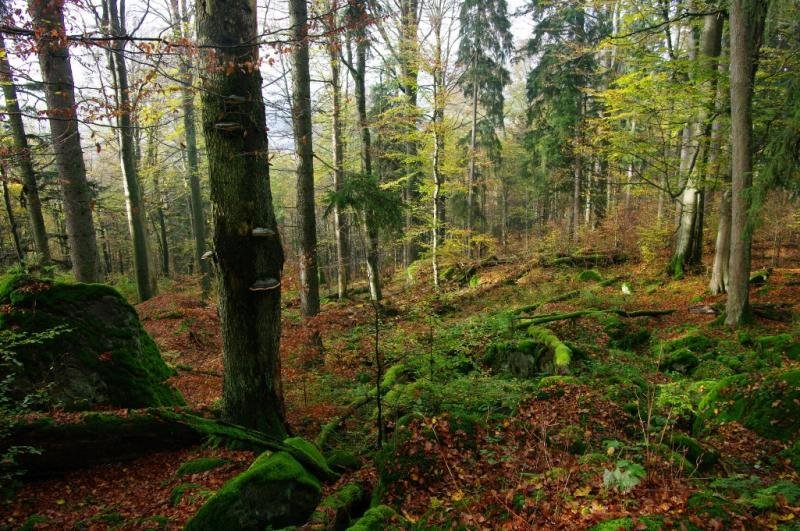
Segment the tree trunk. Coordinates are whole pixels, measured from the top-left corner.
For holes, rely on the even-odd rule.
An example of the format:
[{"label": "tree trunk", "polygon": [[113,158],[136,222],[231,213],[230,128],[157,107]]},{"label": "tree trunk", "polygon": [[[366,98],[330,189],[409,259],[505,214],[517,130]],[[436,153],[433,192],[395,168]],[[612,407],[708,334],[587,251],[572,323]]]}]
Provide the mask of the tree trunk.
[{"label": "tree trunk", "polygon": [[570,223],[570,240],[574,243],[577,239],[577,232],[580,221],[581,203],[581,184],[583,177],[582,161],[577,154],[574,162],[573,175],[572,213]]},{"label": "tree trunk", "polygon": [[748,224],[748,213],[751,201],[749,195],[752,182],[752,100],[754,79],[767,9],[768,0],[732,0],[730,11],[730,101],[731,123],[731,218],[728,298],[726,305],[726,325],[733,327],[738,326],[749,317],[749,302],[748,297],[751,249],[751,236]]},{"label": "tree trunk", "polygon": [[3,172],[0,176],[0,181],[2,184],[2,190],[4,203],[12,237],[14,247],[18,260],[20,266],[24,268],[25,262],[24,252],[22,248],[19,233],[16,217],[13,211],[13,207],[10,194],[8,189],[6,168],[4,164],[0,164],[0,172]]},{"label": "tree trunk", "polygon": [[471,232],[473,228],[474,188],[476,173],[476,157],[477,123],[478,91],[477,75],[476,55],[473,51],[473,90],[471,108],[472,115],[471,120],[468,176],[467,187],[467,221],[466,225],[467,235],[467,254],[468,258],[472,256],[471,241]]},{"label": "tree trunk", "polygon": [[51,260],[47,234],[31,155],[25,131],[12,72],[5,46],[4,36],[0,33],[0,81],[5,99],[7,116],[14,144],[16,161],[18,161],[19,171],[23,186],[23,193],[34,243],[39,256],[39,262],[44,265],[48,264]]},{"label": "tree trunk", "polygon": [[[183,120],[185,135],[187,180],[189,184],[190,196],[189,204],[192,233],[194,241],[194,259],[197,269],[202,274],[201,283],[203,297],[210,290],[210,276],[209,263],[202,258],[206,251],[206,228],[198,165],[198,157],[193,86],[194,82],[191,68],[188,57],[181,57],[178,63],[179,75],[181,81]],[[188,17],[185,6],[182,15],[177,0],[170,0],[173,23],[173,35],[175,39],[189,38]]]},{"label": "tree trunk", "polygon": [[133,257],[139,303],[152,298],[154,291],[151,277],[144,203],[138,175],[135,152],[134,127],[132,118],[133,108],[131,103],[127,67],[124,54],[127,35],[124,22],[125,12],[119,12],[117,0],[106,0],[106,4],[108,11],[111,35],[115,38],[112,44],[112,59],[117,109],[117,130],[119,141],[120,159],[129,229],[133,244]]},{"label": "tree trunk", "polygon": [[156,201],[156,219],[155,221],[159,244],[161,251],[161,272],[166,277],[170,277],[170,251],[166,223],[166,216],[165,211],[167,207],[167,201],[166,196],[161,188],[160,172],[157,166],[157,149],[156,138],[157,126],[151,126],[147,133],[147,154],[146,161],[148,169],[152,173],[153,181],[153,190]]},{"label": "tree trunk", "polygon": [[[339,53],[340,43],[338,34],[334,33],[328,39],[328,49],[330,61],[332,98],[332,135],[331,139],[333,156],[333,186],[334,192],[340,191],[344,183],[344,160],[343,127],[341,113],[341,77]],[[337,282],[337,294],[340,301],[346,296],[348,278],[345,260],[348,253],[346,245],[345,233],[343,225],[343,213],[338,205],[334,203],[333,208],[334,239],[336,258]],[[334,0],[329,7],[332,13],[338,9],[338,1]]]},{"label": "tree trunk", "polygon": [[726,292],[729,281],[728,263],[730,252],[731,204],[731,194],[730,190],[726,190],[721,194],[719,212],[719,221],[715,247],[715,252],[711,278],[709,286],[710,292],[715,295]]},{"label": "tree trunk", "polygon": [[279,350],[280,328],[280,281],[284,257],[273,208],[269,177],[267,131],[262,94],[262,80],[258,66],[257,14],[254,3],[247,0],[208,0],[197,3],[197,31],[199,44],[206,49],[202,93],[202,121],[208,159],[214,226],[214,249],[217,267],[219,308],[223,349],[223,397],[222,414],[224,419],[277,436],[285,434]]},{"label": "tree trunk", "polygon": [[431,256],[434,288],[439,289],[439,267],[438,252],[445,236],[444,218],[445,198],[442,190],[444,183],[444,177],[441,171],[441,161],[444,151],[444,131],[445,95],[446,89],[444,77],[445,73],[445,67],[443,57],[441,32],[442,28],[443,15],[439,10],[432,21],[435,43],[433,73],[433,106],[432,121],[433,139],[432,170],[434,186],[433,195],[433,211],[431,243]]},{"label": "tree trunk", "polygon": [[[356,0],[352,3],[354,23],[359,26],[353,35],[356,41],[356,67],[351,69],[355,82],[355,91],[361,140],[361,156],[362,172],[367,176],[372,176],[371,139],[367,114],[366,91],[366,56],[369,43],[367,34],[363,26],[366,15],[366,4],[364,0]],[[377,224],[372,220],[368,208],[364,215],[364,225],[367,271],[371,300],[376,302],[382,298],[382,290],[380,274],[380,263],[379,234]]]},{"label": "tree trunk", "polygon": [[314,184],[312,131],[308,39],[308,17],[306,0],[289,0],[289,7],[293,41],[292,60],[292,118],[296,159],[297,199],[297,211],[299,219],[300,235],[299,284],[301,311],[306,317],[318,315],[320,307]]},{"label": "tree trunk", "polygon": [[37,48],[40,67],[42,74],[53,147],[64,203],[64,213],[72,267],[75,278],[80,282],[98,282],[100,278],[100,268],[92,212],[94,204],[88,184],[78,128],[73,78],[68,49],[61,38],[64,34],[63,0],[27,0],[34,27],[37,31]]},{"label": "tree trunk", "polygon": [[405,96],[409,121],[407,135],[409,135],[405,142],[406,161],[404,166],[407,177],[405,189],[405,199],[407,207],[405,222],[405,229],[406,233],[403,244],[403,266],[406,273],[406,284],[410,284],[412,280],[409,267],[417,259],[419,252],[419,245],[416,237],[412,237],[414,220],[414,205],[418,198],[419,165],[417,161],[418,148],[416,139],[418,108],[417,104],[418,90],[418,51],[419,41],[417,35],[419,21],[418,16],[419,0],[401,0],[400,5],[400,12],[401,24],[399,65],[401,90]]}]

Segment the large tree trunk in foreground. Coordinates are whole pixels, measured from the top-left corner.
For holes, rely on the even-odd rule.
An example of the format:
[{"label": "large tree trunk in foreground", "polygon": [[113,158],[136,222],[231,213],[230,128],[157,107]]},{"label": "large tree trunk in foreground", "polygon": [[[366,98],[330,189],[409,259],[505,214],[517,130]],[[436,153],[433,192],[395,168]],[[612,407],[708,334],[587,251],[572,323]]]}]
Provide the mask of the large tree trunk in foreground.
[{"label": "large tree trunk in foreground", "polygon": [[290,0],[289,6],[293,40],[292,61],[293,92],[292,97],[292,117],[296,158],[297,202],[300,230],[299,286],[302,313],[306,316],[316,316],[320,310],[319,279],[317,260],[316,211],[315,207],[310,82],[309,69],[308,28],[308,17],[306,0]]},{"label": "large tree trunk in foreground", "polygon": [[51,262],[51,257],[36,179],[18,100],[11,67],[7,55],[3,35],[0,33],[0,81],[5,99],[6,111],[15,149],[15,156],[23,186],[23,190],[30,226],[40,263],[45,264]]},{"label": "large tree trunk in foreground", "polygon": [[127,67],[124,54],[127,36],[124,21],[125,13],[119,11],[117,0],[108,0],[107,4],[111,35],[117,38],[113,41],[111,52],[117,109],[117,129],[120,152],[120,163],[123,176],[123,185],[129,229],[133,244],[133,258],[139,302],[148,301],[154,294],[153,284],[151,276],[144,203],[140,186],[135,152],[134,127],[132,118],[133,108],[131,102]]},{"label": "large tree trunk in foreground", "polygon": [[[201,284],[204,297],[210,288],[210,274],[208,261],[202,259],[206,251],[206,225],[200,183],[200,178],[198,166],[198,156],[193,85],[194,81],[188,57],[181,57],[178,62],[179,76],[182,82],[181,88],[185,145],[186,145],[186,164],[187,178],[190,190],[189,205],[192,234],[194,241],[195,261],[198,271],[202,274]],[[174,39],[190,38],[188,27],[188,14],[184,11],[182,15],[177,0],[171,0],[170,4],[172,13],[173,35]]]},{"label": "large tree trunk in foreground", "polygon": [[[273,208],[269,177],[267,131],[261,88],[262,79],[258,68],[257,15],[254,4],[247,0],[209,0],[197,3],[197,31],[200,44],[210,51],[205,56],[204,90],[202,94],[202,122],[206,140],[214,226],[214,246],[217,270],[223,354],[223,417],[230,421],[276,435],[285,433],[279,350],[280,326],[280,282],[284,257]],[[225,68],[232,63],[236,68]]]},{"label": "large tree trunk in foreground", "polygon": [[726,305],[726,325],[736,327],[748,318],[749,310],[749,279],[751,256],[751,236],[748,224],[748,213],[751,202],[749,196],[752,183],[752,100],[754,79],[758,54],[760,49],[767,9],[768,0],[731,0],[730,16],[730,37],[731,41],[730,62],[731,161],[731,218],[728,298]]},{"label": "large tree trunk in foreground", "polygon": [[71,260],[74,276],[79,282],[96,282],[100,280],[100,268],[93,219],[93,202],[88,184],[78,128],[73,77],[68,50],[61,39],[64,34],[63,0],[29,0],[28,4],[34,27],[37,31],[37,47],[40,67],[42,74],[56,164],[64,202],[64,213]]}]

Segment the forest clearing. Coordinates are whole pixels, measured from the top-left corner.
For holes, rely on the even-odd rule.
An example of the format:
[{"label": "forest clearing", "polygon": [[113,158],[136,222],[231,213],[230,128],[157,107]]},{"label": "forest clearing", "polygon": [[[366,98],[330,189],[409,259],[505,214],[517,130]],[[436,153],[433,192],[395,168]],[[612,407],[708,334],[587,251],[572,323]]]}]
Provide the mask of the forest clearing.
[{"label": "forest clearing", "polygon": [[799,529],[800,518],[800,0],[314,0],[0,0],[0,185],[0,529],[185,529],[189,531],[305,529],[587,529],[592,530]]}]

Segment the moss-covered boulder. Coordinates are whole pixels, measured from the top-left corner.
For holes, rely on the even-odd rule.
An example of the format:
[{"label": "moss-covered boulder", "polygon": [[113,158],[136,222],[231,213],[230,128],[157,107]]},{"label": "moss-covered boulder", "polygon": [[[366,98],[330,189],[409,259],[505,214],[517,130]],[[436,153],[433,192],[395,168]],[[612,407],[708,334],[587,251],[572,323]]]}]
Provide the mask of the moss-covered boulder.
[{"label": "moss-covered boulder", "polygon": [[368,505],[369,501],[369,492],[362,484],[355,482],[345,484],[322,501],[313,514],[309,523],[312,528],[341,530],[348,527],[354,515],[361,514]]},{"label": "moss-covered boulder", "polygon": [[262,530],[268,527],[277,528],[304,523],[311,515],[321,499],[321,483],[287,452],[264,453],[244,472],[228,482],[208,501],[188,523],[185,529],[189,531],[214,531],[222,529],[251,530]]},{"label": "moss-covered boulder", "polygon": [[506,370],[513,376],[519,378],[531,378],[538,375],[558,373],[562,374],[567,371],[572,358],[572,350],[548,329],[533,325],[527,329],[527,338],[522,340],[500,341],[491,344],[487,347],[483,360],[486,365],[495,370]]},{"label": "moss-covered boulder", "polygon": [[404,529],[409,528],[406,521],[395,511],[392,508],[385,505],[380,505],[370,509],[347,530],[350,531],[381,531],[389,529]]},{"label": "moss-covered boulder", "polygon": [[800,432],[800,368],[781,372],[775,372],[763,378],[759,376],[737,375],[722,379],[699,404],[698,418],[695,423],[695,431],[701,431],[707,422],[717,422],[738,421],[763,437],[782,440],[790,440]]},{"label": "moss-covered boulder", "polygon": [[679,373],[685,375],[689,374],[700,364],[700,360],[692,351],[687,348],[682,348],[670,353],[660,361],[659,366],[661,371]]},{"label": "moss-covered boulder", "polygon": [[316,446],[312,443],[300,437],[292,437],[284,440],[283,443],[290,454],[307,468],[320,479],[329,480],[334,480],[338,478],[338,474],[331,470],[325,458]]},{"label": "moss-covered boulder", "polygon": [[12,394],[18,398],[46,388],[47,405],[58,405],[71,409],[81,409],[99,405],[110,405],[118,407],[137,407],[183,405],[184,401],[178,392],[164,382],[173,372],[163,361],[156,345],[143,328],[133,307],[113,288],[98,284],[68,284],[39,279],[26,275],[17,274],[0,277],[0,332],[7,335],[34,334],[53,330],[57,331],[46,343],[18,344],[13,347],[19,365],[0,369],[0,378],[13,378]]}]

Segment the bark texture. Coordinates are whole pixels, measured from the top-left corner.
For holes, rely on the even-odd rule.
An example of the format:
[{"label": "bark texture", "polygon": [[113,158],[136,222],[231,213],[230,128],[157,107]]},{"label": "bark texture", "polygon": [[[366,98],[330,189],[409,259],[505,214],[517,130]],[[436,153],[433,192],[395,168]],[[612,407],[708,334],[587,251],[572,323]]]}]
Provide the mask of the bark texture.
[{"label": "bark texture", "polygon": [[206,140],[214,227],[214,249],[217,267],[219,306],[223,347],[223,417],[227,420],[271,434],[285,434],[279,353],[280,323],[280,281],[283,262],[283,252],[274,214],[269,177],[267,132],[258,59],[255,3],[248,0],[207,0],[197,4],[197,32],[200,45],[206,48],[202,97],[202,122]]},{"label": "bark texture", "polygon": [[98,282],[100,278],[100,267],[93,220],[93,201],[86,176],[86,171],[78,128],[74,84],[69,52],[62,37],[64,33],[63,0],[29,0],[28,4],[34,27],[38,30],[36,43],[43,82],[56,165],[63,197],[63,205],[67,237],[74,276],[79,282]]}]

